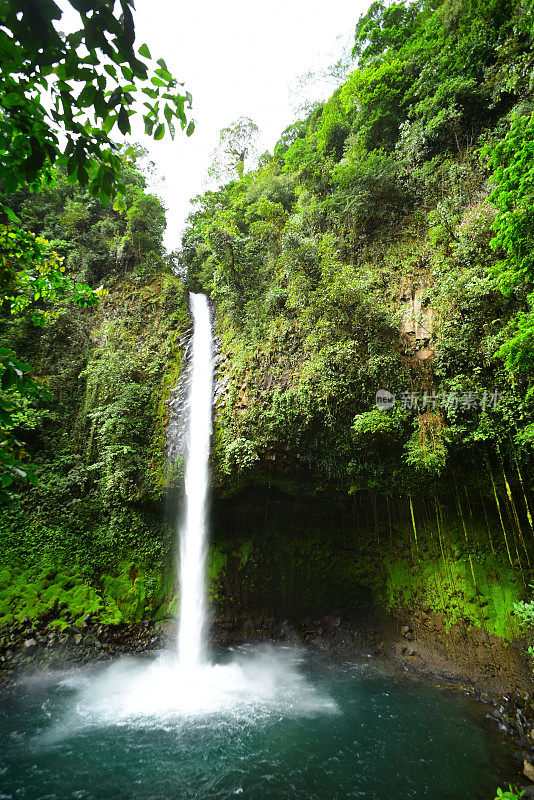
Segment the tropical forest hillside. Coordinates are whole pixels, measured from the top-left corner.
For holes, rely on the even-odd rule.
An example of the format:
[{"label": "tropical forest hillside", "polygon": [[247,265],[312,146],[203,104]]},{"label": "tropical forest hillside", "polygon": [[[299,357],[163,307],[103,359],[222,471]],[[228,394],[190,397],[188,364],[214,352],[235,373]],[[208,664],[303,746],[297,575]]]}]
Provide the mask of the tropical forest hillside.
[{"label": "tropical forest hillside", "polygon": [[175,412],[174,391],[183,379],[188,327],[187,291],[204,292],[211,299],[219,347],[213,456],[210,590],[215,617],[255,632],[274,617],[308,619],[333,611],[356,617],[363,603],[422,627],[435,639],[457,641],[457,657],[483,641],[491,653],[483,669],[494,670],[513,640],[523,655],[533,559],[534,179],[534,9],[530,1],[444,0],[440,2],[374,3],[356,26],[352,69],[331,97],[283,131],[273,153],[264,154],[254,169],[246,170],[251,126],[241,122],[226,131],[240,147],[227,148],[231,180],[197,198],[176,258],[163,253],[164,208],[146,187],[135,149],[123,150],[114,165],[122,200],[111,207],[108,188],[84,181],[84,165],[56,164],[38,194],[25,187],[6,187],[14,215],[75,289],[75,304],[61,297],[44,314],[37,294],[22,304],[4,304],[0,333],[2,352],[16,353],[41,385],[2,423],[19,460],[7,464],[0,535],[0,620],[10,624],[37,617],[68,630],[90,616],[111,624],[169,617],[176,599],[172,558],[176,522],[165,516],[165,498],[181,473],[181,454],[166,468],[165,432]]}]

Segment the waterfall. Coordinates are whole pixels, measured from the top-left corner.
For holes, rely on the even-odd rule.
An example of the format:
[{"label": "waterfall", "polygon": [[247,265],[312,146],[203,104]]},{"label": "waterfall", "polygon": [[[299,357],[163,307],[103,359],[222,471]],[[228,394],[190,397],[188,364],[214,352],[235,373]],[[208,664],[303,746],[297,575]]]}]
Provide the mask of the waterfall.
[{"label": "waterfall", "polygon": [[206,610],[205,605],[206,509],[208,485],[208,467],[212,421],[213,378],[214,356],[212,325],[207,297],[201,294],[189,294],[193,323],[193,334],[189,389],[187,403],[188,430],[185,475],[185,489],[186,501],[185,516],[179,532],[180,566],[180,610],[178,628],[178,658],[181,666],[191,669],[199,666],[203,660],[203,636]]},{"label": "waterfall", "polygon": [[190,294],[190,305],[193,321],[193,335],[191,339],[186,399],[182,406],[181,383],[173,411],[178,407],[183,411],[183,426],[174,423],[170,430],[171,455],[182,450],[182,430],[186,435],[185,493],[186,499],[183,521],[179,526],[180,584],[180,610],[178,624],[178,646],[159,654],[154,660],[143,659],[137,664],[128,659],[120,660],[103,671],[97,679],[88,681],[89,688],[76,706],[84,718],[93,720],[95,724],[121,724],[130,719],[137,728],[145,718],[148,725],[168,726],[175,717],[183,720],[212,714],[225,715],[241,726],[271,716],[280,721],[286,712],[292,718],[297,714],[312,716],[318,712],[337,713],[337,706],[329,697],[320,695],[298,670],[302,658],[299,652],[277,651],[266,648],[236,652],[230,662],[210,663],[206,656],[204,645],[206,606],[205,578],[208,468],[212,427],[213,377],[215,357],[211,315],[207,299],[203,294]]}]

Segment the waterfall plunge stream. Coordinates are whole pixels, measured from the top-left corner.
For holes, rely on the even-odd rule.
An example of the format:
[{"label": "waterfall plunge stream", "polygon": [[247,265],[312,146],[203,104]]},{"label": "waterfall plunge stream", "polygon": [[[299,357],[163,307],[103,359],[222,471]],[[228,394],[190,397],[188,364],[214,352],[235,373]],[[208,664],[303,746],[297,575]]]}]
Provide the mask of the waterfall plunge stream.
[{"label": "waterfall plunge stream", "polygon": [[180,666],[191,671],[199,667],[203,659],[203,636],[205,621],[205,565],[206,509],[208,485],[208,469],[212,421],[213,375],[213,338],[209,306],[206,297],[200,294],[191,294],[190,298],[194,329],[192,347],[191,372],[187,406],[188,426],[187,458],[185,476],[186,509],[185,518],[180,530],[180,609],[178,633],[178,657]]}]

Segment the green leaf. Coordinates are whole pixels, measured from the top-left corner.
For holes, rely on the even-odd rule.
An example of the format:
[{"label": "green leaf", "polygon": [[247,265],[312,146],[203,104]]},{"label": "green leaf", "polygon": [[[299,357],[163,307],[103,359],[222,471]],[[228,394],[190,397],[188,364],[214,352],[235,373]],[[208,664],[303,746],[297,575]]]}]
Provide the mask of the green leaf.
[{"label": "green leaf", "polygon": [[7,216],[9,220],[16,223],[20,223],[21,221],[20,219],[15,213],[12,209],[7,206],[3,205],[0,206],[2,212]]},{"label": "green leaf", "polygon": [[92,105],[96,94],[97,89],[94,85],[88,84],[83,88],[78,97],[78,104],[82,107],[87,107]]},{"label": "green leaf", "polygon": [[156,99],[158,96],[158,92],[157,90],[150,87],[146,87],[142,90],[144,94],[152,99]]},{"label": "green leaf", "polygon": [[121,133],[125,135],[129,133],[131,129],[130,125],[128,112],[124,106],[122,106],[119,112],[118,117],[118,126]]},{"label": "green leaf", "polygon": [[149,49],[145,42],[140,47],[138,51],[139,55],[144,58],[151,59],[151,54]]},{"label": "green leaf", "polygon": [[166,70],[161,68],[155,70],[157,76],[158,76],[167,83],[170,83],[172,80],[172,75]]},{"label": "green leaf", "polygon": [[153,138],[156,140],[161,140],[164,136],[165,131],[164,126],[164,125],[160,123],[156,128]]},{"label": "green leaf", "polygon": [[113,209],[117,211],[122,213],[127,210],[125,199],[123,194],[117,194],[113,205]]},{"label": "green leaf", "polygon": [[104,120],[102,125],[103,131],[107,134],[111,131],[117,119],[116,115],[109,114]]},{"label": "green leaf", "polygon": [[117,103],[121,101],[122,95],[122,88],[117,86],[111,93],[108,100],[108,108],[114,108]]},{"label": "green leaf", "polygon": [[79,166],[77,170],[77,177],[79,182],[82,186],[86,186],[89,178],[87,170],[83,166]]}]

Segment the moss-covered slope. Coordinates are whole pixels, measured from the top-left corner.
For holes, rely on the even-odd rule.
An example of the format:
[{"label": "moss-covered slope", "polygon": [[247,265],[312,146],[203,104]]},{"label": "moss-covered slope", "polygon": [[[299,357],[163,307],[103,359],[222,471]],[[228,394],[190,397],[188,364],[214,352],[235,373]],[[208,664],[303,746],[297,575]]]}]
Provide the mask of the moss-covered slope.
[{"label": "moss-covered slope", "polygon": [[103,622],[131,621],[165,615],[173,590],[172,548],[175,534],[163,519],[166,473],[165,440],[169,398],[181,368],[183,332],[190,326],[186,289],[174,274],[172,262],[163,255],[164,208],[158,198],[148,193],[145,180],[130,157],[123,162],[126,214],[103,205],[80,186],[73,185],[58,171],[52,184],[35,196],[21,191],[13,198],[15,209],[28,230],[49,240],[71,279],[100,287],[98,306],[93,310],[74,307],[60,297],[50,309],[43,305],[46,325],[35,328],[33,306],[24,313],[5,315],[0,319],[0,345],[11,347],[32,367],[35,379],[49,389],[49,398],[41,403],[31,399],[18,409],[13,433],[23,442],[38,481],[37,487],[10,485],[20,493],[18,502],[0,508],[0,623],[42,617],[55,625],[80,624],[88,613]]}]

